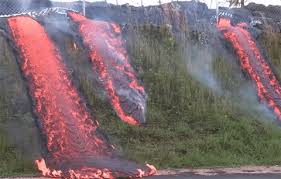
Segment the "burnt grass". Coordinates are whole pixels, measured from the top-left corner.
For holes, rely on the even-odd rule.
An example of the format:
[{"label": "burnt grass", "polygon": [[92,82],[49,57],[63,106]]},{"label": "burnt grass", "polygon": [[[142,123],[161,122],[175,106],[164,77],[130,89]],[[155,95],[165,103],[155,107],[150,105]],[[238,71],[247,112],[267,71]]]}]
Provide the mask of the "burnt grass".
[{"label": "burnt grass", "polygon": [[[230,56],[214,51],[212,55],[211,67],[219,85],[219,90],[212,90],[203,83],[197,80],[188,70],[187,63],[195,59],[204,59],[208,53],[204,53],[209,48],[199,43],[203,34],[186,32],[181,34],[180,42],[164,27],[143,26],[135,28],[129,27],[125,35],[129,55],[132,64],[138,75],[139,80],[145,87],[148,94],[146,125],[141,127],[130,126],[120,121],[108,102],[100,84],[93,76],[87,52],[83,47],[80,39],[69,34],[61,33],[60,39],[55,42],[58,46],[75,84],[93,115],[97,116],[103,131],[124,157],[142,163],[146,162],[155,165],[158,169],[169,168],[227,166],[252,165],[278,165],[281,161],[281,129],[276,125],[273,117],[265,113],[258,104],[256,97],[245,99],[248,93],[255,93],[253,85],[241,71],[233,53],[227,44],[223,44]],[[0,176],[22,175],[37,174],[32,161],[40,154],[40,143],[31,104],[26,85],[16,61],[16,55],[4,37],[0,35]],[[281,77],[281,36],[268,31],[262,34],[258,40],[266,51],[279,78]],[[74,41],[77,45],[78,49],[73,48]],[[55,34],[51,36],[56,40]]]}]

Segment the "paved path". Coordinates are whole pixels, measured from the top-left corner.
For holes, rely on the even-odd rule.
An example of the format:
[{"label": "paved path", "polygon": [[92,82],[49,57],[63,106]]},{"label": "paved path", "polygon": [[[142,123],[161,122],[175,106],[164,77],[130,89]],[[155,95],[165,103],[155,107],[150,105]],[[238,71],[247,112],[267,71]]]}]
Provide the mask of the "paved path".
[{"label": "paved path", "polygon": [[163,176],[156,176],[144,178],[147,179],[281,179],[281,174],[253,174],[249,175],[245,174],[241,174],[225,175],[224,175],[206,176],[189,174],[182,174],[178,175],[173,175],[167,176],[169,175]]},{"label": "paved path", "polygon": [[158,176],[147,177],[147,179],[281,179],[281,166],[241,166],[243,167],[229,168],[216,168],[194,169],[175,169],[159,170],[157,173]]},{"label": "paved path", "polygon": [[[162,175],[143,178],[146,179],[281,179],[281,174],[240,174],[222,175],[207,176],[201,175],[196,175],[188,173],[183,173],[179,175]],[[2,178],[0,177],[2,179],[48,179],[50,178],[38,177],[16,177]]]}]

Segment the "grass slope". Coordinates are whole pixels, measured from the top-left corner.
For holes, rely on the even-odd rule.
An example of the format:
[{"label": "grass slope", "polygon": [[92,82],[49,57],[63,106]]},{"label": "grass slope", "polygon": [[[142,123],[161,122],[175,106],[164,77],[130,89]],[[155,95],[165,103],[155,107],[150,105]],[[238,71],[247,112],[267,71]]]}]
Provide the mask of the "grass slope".
[{"label": "grass slope", "polygon": [[[119,120],[108,103],[104,100],[106,96],[101,96],[92,79],[86,76],[83,72],[89,70],[90,66],[84,64],[85,68],[81,68],[81,59],[77,60],[81,55],[79,51],[72,53],[68,60],[72,61],[72,68],[77,68],[76,73],[80,83],[80,90],[85,97],[90,107],[98,117],[102,127],[112,140],[127,157],[133,160],[155,164],[158,168],[175,167],[227,166],[255,164],[267,164],[272,165],[280,163],[281,159],[281,129],[267,122],[268,118],[262,115],[262,111],[256,109],[256,106],[248,106],[253,103],[241,103],[243,96],[234,91],[245,85],[249,85],[249,81],[245,79],[236,62],[232,62],[218,57],[212,62],[215,73],[220,79],[222,88],[230,94],[218,95],[195,80],[188,72],[186,65],[185,49],[176,43],[174,38],[164,29],[147,27],[140,30],[129,32],[128,47],[132,62],[144,84],[149,97],[148,101],[147,122],[145,127],[128,126]],[[252,92],[256,94],[253,88]]]},{"label": "grass slope", "polygon": [[[281,160],[281,145],[280,141],[281,137],[281,130],[263,121],[262,115],[250,107],[244,106],[233,97],[216,95],[209,89],[192,78],[186,68],[186,56],[183,49],[175,43],[172,37],[156,29],[147,29],[139,34],[131,34],[129,45],[130,52],[134,65],[143,70],[142,78],[149,96],[147,118],[148,123],[146,127],[142,128],[133,127],[121,124],[109,116],[101,116],[101,121],[107,133],[114,137],[122,147],[125,153],[132,159],[143,162],[147,161],[161,168],[172,167],[178,168],[184,167],[223,166],[254,164],[278,164]],[[213,63],[214,68],[221,79],[222,85],[231,89],[235,89],[236,85],[245,81],[242,75],[233,75],[239,71],[234,71],[238,64],[227,63],[226,59],[217,58]],[[231,85],[231,81],[238,82]]]},{"label": "grass slope", "polygon": [[31,106],[27,96],[26,90],[23,84],[23,81],[20,75],[15,56],[12,50],[9,46],[6,39],[0,34],[0,176],[18,175],[34,173],[34,167],[32,159],[36,154],[36,149],[38,145],[38,141],[36,136],[38,136],[37,130],[33,120],[31,112],[30,113]]},{"label": "grass slope", "polygon": [[[63,36],[65,44],[59,47],[65,51],[65,60],[72,72],[73,78],[80,92],[84,96],[88,106],[98,118],[103,129],[110,139],[127,158],[140,162],[147,162],[155,165],[159,168],[203,167],[208,166],[229,166],[253,164],[258,165],[262,164],[275,165],[281,162],[281,129],[271,124],[261,110],[256,109],[256,103],[245,100],[240,91],[244,92],[242,86],[252,86],[240,71],[237,62],[215,54],[212,63],[212,68],[223,93],[214,92],[198,81],[190,74],[186,65],[189,60],[202,59],[206,57],[200,52],[189,50],[185,48],[196,49],[194,45],[185,46],[178,44],[165,28],[157,28],[146,26],[139,29],[129,30],[127,44],[132,63],[145,87],[148,94],[147,124],[143,127],[130,126],[121,122],[107,101],[101,87],[91,73],[91,68],[85,51],[77,41],[79,50],[73,49],[73,39],[69,36]],[[0,177],[20,173],[32,173],[34,170],[30,154],[26,153],[24,149],[13,144],[13,140],[8,137],[9,133],[4,128],[7,121],[16,119],[27,126],[27,131],[32,131],[24,138],[28,140],[27,146],[36,143],[34,137],[34,127],[26,121],[33,121],[29,110],[24,110],[15,117],[11,111],[13,105],[8,105],[10,100],[19,95],[3,82],[6,76],[1,76],[9,72],[14,76],[12,83],[22,85],[22,80],[16,72],[18,69],[16,65],[14,55],[0,54],[0,68],[7,60],[10,64],[4,68],[7,72],[2,72],[0,78],[1,93],[0,98],[0,119],[2,128],[0,128]],[[270,57],[274,59],[274,63],[280,64],[281,53],[270,52]],[[21,85],[19,92],[22,96],[25,90]],[[0,46],[6,43],[1,39]],[[8,48],[0,48],[1,52]],[[14,97],[8,96],[13,93]],[[3,91],[5,85],[5,94]]]}]

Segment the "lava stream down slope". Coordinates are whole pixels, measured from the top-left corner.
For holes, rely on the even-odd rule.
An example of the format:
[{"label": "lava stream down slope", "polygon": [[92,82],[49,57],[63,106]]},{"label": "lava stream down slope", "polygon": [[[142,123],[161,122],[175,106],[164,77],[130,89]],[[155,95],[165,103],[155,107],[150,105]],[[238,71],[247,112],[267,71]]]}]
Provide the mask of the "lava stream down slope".
[{"label": "lava stream down slope", "polygon": [[234,26],[230,23],[232,22],[228,19],[222,18],[217,25],[218,29],[221,30],[225,38],[231,43],[237,54],[240,60],[240,64],[243,70],[245,70],[253,81],[255,82],[256,87],[258,96],[261,101],[267,104],[268,107],[273,110],[278,119],[281,120],[281,87],[276,77],[268,64],[261,53],[251,35],[246,29],[247,25],[246,23],[241,23]]},{"label": "lava stream down slope", "polygon": [[103,21],[91,20],[77,13],[69,11],[68,14],[71,20],[77,25],[77,29],[84,43],[84,46],[88,49],[91,62],[93,66],[93,70],[99,74],[99,78],[106,92],[111,104],[122,121],[126,122],[133,125],[138,125],[145,122],[146,100],[146,94],[143,86],[138,84],[135,73],[129,62],[127,53],[122,41],[120,25]]},{"label": "lava stream down slope", "polygon": [[147,164],[145,167],[119,158],[116,153],[113,146],[108,142],[103,134],[99,131],[98,122],[90,115],[86,106],[82,101],[77,90],[73,84],[61,57],[57,49],[50,39],[43,26],[35,20],[27,16],[16,16],[7,19],[8,26],[13,40],[19,51],[19,56],[18,60],[23,74],[27,81],[29,92],[34,104],[34,112],[37,117],[41,132],[46,138],[47,155],[43,159],[35,161],[39,169],[44,176],[54,177],[75,178],[104,178],[127,177],[140,177],[150,175],[155,173],[155,168]]}]

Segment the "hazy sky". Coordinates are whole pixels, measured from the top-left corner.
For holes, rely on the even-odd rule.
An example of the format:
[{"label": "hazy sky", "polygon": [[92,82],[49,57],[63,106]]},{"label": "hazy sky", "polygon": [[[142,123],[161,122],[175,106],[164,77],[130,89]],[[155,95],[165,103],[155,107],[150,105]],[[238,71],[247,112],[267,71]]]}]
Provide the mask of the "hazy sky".
[{"label": "hazy sky", "polygon": [[[110,3],[116,4],[116,1],[118,1],[119,4],[123,4],[130,3],[128,4],[133,5],[137,6],[141,5],[141,1],[143,1],[143,4],[146,5],[154,5],[159,3],[159,0],[108,0],[106,1]],[[266,5],[272,4],[270,5],[281,5],[281,0],[244,0],[247,2],[245,3],[253,2]],[[198,1],[205,2],[209,7],[214,8],[216,7],[216,1],[218,0],[200,0]],[[52,0],[55,1],[65,1],[63,2],[76,1],[74,0]],[[162,3],[173,1],[171,0],[161,0]],[[91,2],[96,1],[103,1],[101,0],[86,0]],[[217,1],[224,2],[224,0],[223,0],[219,0]],[[222,2],[221,4],[223,4]]]}]

